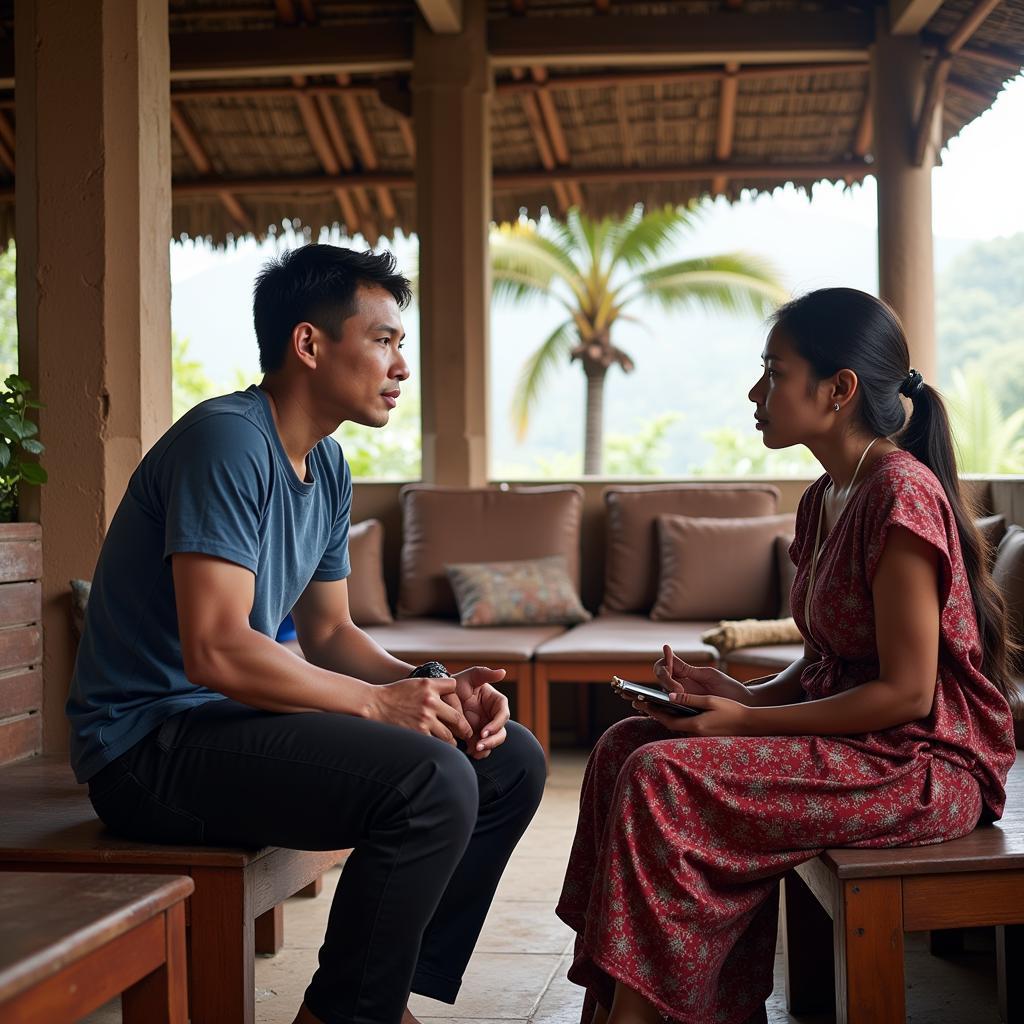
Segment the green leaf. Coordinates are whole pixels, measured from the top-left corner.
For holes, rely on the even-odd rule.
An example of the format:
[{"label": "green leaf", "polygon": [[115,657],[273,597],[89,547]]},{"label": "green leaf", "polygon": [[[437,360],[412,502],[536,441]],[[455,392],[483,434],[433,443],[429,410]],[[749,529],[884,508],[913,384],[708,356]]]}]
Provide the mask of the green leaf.
[{"label": "green leaf", "polygon": [[23,439],[33,437],[38,434],[38,427],[33,421],[25,419],[20,421],[21,435]]},{"label": "green leaf", "polygon": [[6,437],[20,441],[25,435],[24,426],[20,416],[10,413],[4,412],[0,412],[0,429]]},{"label": "green leaf", "polygon": [[536,403],[548,375],[557,362],[570,351],[574,324],[570,319],[558,326],[529,358],[523,368],[513,397],[512,408],[512,417],[517,434],[520,439],[525,435],[528,425],[530,411]]},{"label": "green leaf", "polygon": [[37,485],[44,484],[48,478],[45,469],[37,463],[28,462],[19,463],[23,479],[30,484]]},{"label": "green leaf", "polygon": [[23,450],[31,454],[40,455],[45,452],[45,446],[37,440],[33,439],[26,439],[21,442],[21,446]]},{"label": "green leaf", "polygon": [[22,394],[31,390],[31,385],[28,380],[14,373],[6,378],[4,382],[6,387],[10,390]]},{"label": "green leaf", "polygon": [[0,469],[6,468],[10,462],[11,458],[11,451],[9,446],[6,442],[0,441]]}]

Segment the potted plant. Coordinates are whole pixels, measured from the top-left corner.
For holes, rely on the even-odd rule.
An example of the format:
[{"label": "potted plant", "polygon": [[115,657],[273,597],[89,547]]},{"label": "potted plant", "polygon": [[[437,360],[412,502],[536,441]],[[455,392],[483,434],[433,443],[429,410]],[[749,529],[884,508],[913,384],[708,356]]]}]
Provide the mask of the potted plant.
[{"label": "potted plant", "polygon": [[35,423],[27,418],[28,409],[42,407],[40,403],[28,397],[32,387],[26,379],[17,375],[10,375],[4,381],[4,390],[0,392],[0,523],[13,523],[18,519],[18,487],[21,481],[36,485],[45,484],[47,477],[45,469],[35,461],[30,460],[25,456],[38,456],[44,452],[44,445],[37,439],[38,429]]},{"label": "potted plant", "polygon": [[0,757],[11,760],[37,753],[41,748],[42,662],[42,559],[40,523],[18,521],[18,486],[23,482],[36,486],[47,481],[46,471],[33,459],[45,450],[37,437],[38,427],[27,417],[28,411],[41,405],[29,397],[32,388],[27,380],[15,374],[6,378],[0,391],[0,620],[5,638],[0,655],[0,670],[5,674],[5,699],[0,717]]}]

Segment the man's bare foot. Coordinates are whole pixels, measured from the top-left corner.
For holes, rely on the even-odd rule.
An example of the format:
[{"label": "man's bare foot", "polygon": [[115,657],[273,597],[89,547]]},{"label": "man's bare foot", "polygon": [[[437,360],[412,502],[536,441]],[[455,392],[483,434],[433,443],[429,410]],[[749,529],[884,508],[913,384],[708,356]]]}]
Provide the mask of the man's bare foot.
[{"label": "man's bare foot", "polygon": [[293,1024],[324,1024],[308,1008],[304,1002],[299,1009]]},{"label": "man's bare foot", "polygon": [[420,1024],[419,1020],[413,1015],[407,1006],[403,1013],[401,1024]]}]

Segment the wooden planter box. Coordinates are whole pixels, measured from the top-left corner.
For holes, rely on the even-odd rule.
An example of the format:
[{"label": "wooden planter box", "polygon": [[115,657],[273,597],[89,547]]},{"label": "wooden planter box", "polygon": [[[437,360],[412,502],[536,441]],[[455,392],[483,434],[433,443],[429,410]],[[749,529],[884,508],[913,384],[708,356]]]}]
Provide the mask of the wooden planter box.
[{"label": "wooden planter box", "polygon": [[42,671],[41,578],[42,572],[41,527],[35,523],[0,524],[0,765],[40,752],[42,737]]}]

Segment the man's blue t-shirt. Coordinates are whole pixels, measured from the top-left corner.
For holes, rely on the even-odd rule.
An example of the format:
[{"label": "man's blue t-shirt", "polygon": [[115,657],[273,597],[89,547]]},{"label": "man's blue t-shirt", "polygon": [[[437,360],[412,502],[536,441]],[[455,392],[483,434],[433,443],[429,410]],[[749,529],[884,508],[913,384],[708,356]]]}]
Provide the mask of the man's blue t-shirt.
[{"label": "man's blue t-shirt", "polygon": [[223,695],[188,681],[183,667],[170,556],[186,552],[217,556],[249,569],[255,576],[255,596],[249,622],[252,628],[272,638],[310,580],[341,580],[349,575],[348,534],[352,491],[350,474],[339,446],[331,437],[320,440],[307,457],[308,482],[300,481],[286,455],[275,426],[267,395],[254,385],[247,390],[205,401],[181,418],[143,458],[110,525],[95,571],[67,706],[71,727],[71,762],[80,783],[87,780],[172,715]]}]

